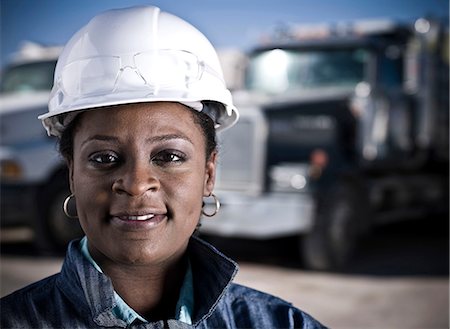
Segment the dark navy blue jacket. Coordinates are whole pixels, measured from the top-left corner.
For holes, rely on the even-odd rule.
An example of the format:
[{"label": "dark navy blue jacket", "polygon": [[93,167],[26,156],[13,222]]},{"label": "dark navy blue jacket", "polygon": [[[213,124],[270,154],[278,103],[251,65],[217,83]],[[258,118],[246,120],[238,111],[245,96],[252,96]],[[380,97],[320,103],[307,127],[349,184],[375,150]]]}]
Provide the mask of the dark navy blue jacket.
[{"label": "dark navy blue jacket", "polygon": [[[73,241],[69,246],[61,272],[35,283],[1,299],[1,328],[126,328],[127,324],[113,315],[112,310],[115,305],[112,283],[107,276],[97,271],[82,254],[79,249],[79,241]],[[195,307],[191,325],[172,319],[150,323],[135,322],[129,327],[136,328],[324,328],[321,324],[289,303],[278,298],[231,282],[237,271],[237,265],[204,241],[194,237],[190,241],[188,251],[193,273]]]}]

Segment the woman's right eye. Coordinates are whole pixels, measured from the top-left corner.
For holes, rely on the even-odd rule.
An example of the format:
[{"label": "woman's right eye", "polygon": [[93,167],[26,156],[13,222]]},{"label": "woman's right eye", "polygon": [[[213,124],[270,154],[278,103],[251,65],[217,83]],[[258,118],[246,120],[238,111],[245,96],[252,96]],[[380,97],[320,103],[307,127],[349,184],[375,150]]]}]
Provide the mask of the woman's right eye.
[{"label": "woman's right eye", "polygon": [[95,164],[96,165],[110,165],[115,164],[119,162],[119,158],[115,153],[111,152],[101,152],[93,154],[89,157],[89,161]]}]

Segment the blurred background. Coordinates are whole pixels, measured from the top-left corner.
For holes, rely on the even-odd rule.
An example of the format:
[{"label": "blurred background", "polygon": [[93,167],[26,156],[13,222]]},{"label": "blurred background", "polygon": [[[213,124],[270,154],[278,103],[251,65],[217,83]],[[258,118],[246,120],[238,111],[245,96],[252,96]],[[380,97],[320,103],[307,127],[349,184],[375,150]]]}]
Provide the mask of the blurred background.
[{"label": "blurred background", "polygon": [[152,4],[187,20],[203,32],[217,49],[228,85],[241,114],[240,122],[230,131],[220,135],[220,163],[215,192],[223,204],[219,215],[211,219],[203,219],[200,234],[241,265],[238,282],[281,296],[332,328],[449,328],[448,166],[449,156],[449,3],[445,0],[312,1],[296,0],[163,1],[113,0],[104,1],[2,0],[0,4],[1,62],[0,127],[1,297],[32,282],[59,271],[67,242],[82,234],[76,221],[65,217],[61,206],[68,194],[67,173],[55,147],[55,140],[48,138],[36,116],[45,112],[55,64],[61,48],[77,30],[100,11],[142,4]]}]

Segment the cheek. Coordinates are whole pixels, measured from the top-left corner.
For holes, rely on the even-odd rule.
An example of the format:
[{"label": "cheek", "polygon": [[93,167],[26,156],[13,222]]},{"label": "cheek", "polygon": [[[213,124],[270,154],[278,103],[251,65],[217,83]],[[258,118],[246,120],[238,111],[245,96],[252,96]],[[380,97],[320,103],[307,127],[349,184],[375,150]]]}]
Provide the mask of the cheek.
[{"label": "cheek", "polygon": [[177,179],[172,185],[173,187],[171,195],[168,195],[168,202],[172,204],[176,219],[182,220],[191,226],[194,224],[196,225],[199,219],[202,205],[203,189],[204,177],[199,175],[190,175],[190,177]]},{"label": "cheek", "polygon": [[110,195],[108,192],[108,184],[110,184],[107,179],[95,179],[76,170],[74,173],[74,192],[76,196],[76,200],[78,214],[82,227],[84,228],[91,217],[101,215],[106,209],[110,201]]}]

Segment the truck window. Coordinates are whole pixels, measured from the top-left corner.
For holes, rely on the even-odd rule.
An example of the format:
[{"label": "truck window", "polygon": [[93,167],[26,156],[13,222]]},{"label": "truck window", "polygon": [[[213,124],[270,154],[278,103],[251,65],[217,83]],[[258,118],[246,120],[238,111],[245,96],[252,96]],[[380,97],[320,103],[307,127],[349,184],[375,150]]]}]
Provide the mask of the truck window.
[{"label": "truck window", "polygon": [[293,90],[298,91],[325,88],[353,88],[358,83],[364,80],[365,70],[365,65],[368,60],[368,53],[363,49],[329,49],[309,51],[310,50],[290,50],[274,49],[260,52],[251,57],[246,78],[246,89],[275,94]]},{"label": "truck window", "polygon": [[0,93],[22,92],[39,91],[51,90],[53,81],[53,75],[56,64],[55,60],[50,61],[46,61],[29,63],[11,66],[6,69],[3,73],[0,89]]},{"label": "truck window", "polygon": [[379,67],[379,84],[385,88],[390,88],[401,87],[403,80],[403,59],[401,51],[397,46],[389,46],[384,52],[380,58]]}]

